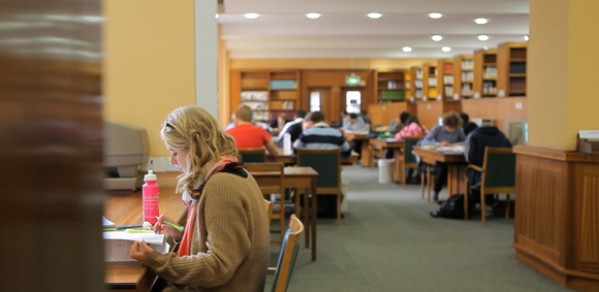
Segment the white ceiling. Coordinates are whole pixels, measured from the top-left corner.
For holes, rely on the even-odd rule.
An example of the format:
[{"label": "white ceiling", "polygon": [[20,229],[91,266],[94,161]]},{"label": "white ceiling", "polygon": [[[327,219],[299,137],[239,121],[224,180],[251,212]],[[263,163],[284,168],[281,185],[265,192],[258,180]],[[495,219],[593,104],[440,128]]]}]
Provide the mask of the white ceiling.
[{"label": "white ceiling", "polygon": [[[439,58],[450,57],[460,54],[470,54],[475,50],[485,47],[494,48],[497,44],[509,41],[522,42],[529,31],[528,21],[529,5],[528,0],[224,0],[224,10],[219,15],[218,21],[222,26],[222,36],[232,59],[260,58]],[[323,14],[319,20],[309,20],[303,15],[308,12],[317,12]],[[364,16],[369,12],[379,12],[383,14],[382,19],[372,20]],[[261,14],[259,18],[251,20],[242,17],[245,12],[255,12]],[[434,20],[427,17],[429,12],[440,12],[444,15],[442,19]],[[489,18],[489,23],[482,25],[475,24],[473,20],[479,17]],[[431,35],[440,34],[445,38],[439,42],[431,41]],[[489,35],[489,40],[480,42],[477,38],[479,34]],[[401,49],[405,45],[413,48],[412,53],[404,53]],[[443,45],[453,48],[451,52],[445,53],[440,50]]]}]

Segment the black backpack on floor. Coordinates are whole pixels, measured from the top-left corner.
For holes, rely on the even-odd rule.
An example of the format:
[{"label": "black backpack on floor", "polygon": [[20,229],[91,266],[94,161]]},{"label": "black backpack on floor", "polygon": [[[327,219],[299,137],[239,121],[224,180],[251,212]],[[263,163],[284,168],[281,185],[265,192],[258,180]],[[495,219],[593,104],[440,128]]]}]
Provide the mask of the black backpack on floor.
[{"label": "black backpack on floor", "polygon": [[430,213],[434,217],[462,219],[464,218],[464,194],[457,194],[452,196],[451,196],[440,206],[438,211]]}]

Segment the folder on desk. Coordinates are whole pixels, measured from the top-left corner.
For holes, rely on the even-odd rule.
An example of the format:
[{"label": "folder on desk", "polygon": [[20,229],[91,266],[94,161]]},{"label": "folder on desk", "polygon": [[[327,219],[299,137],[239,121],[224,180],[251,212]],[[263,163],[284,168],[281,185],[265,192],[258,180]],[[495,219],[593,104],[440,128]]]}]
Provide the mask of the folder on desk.
[{"label": "folder on desk", "polygon": [[146,243],[159,252],[164,253],[169,250],[169,245],[165,240],[165,236],[162,234],[148,233],[129,233],[122,231],[113,231],[109,232],[104,232],[103,235],[105,247],[105,262],[119,262],[136,261],[128,255],[134,241],[144,240]]}]

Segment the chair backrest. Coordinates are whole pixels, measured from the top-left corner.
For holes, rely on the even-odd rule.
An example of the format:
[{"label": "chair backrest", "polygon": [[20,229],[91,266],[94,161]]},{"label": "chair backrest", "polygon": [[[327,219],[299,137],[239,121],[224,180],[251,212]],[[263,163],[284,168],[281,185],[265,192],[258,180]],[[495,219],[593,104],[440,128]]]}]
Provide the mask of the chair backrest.
[{"label": "chair backrest", "polygon": [[264,201],[267,212],[267,217],[269,225],[270,227],[271,217],[272,219],[273,207],[273,202],[265,199]]},{"label": "chair backrest", "polygon": [[483,169],[485,169],[485,174],[482,180],[482,182],[486,188],[515,187],[515,183],[516,155],[513,153],[512,148],[504,147],[485,147],[485,156],[483,164]]},{"label": "chair backrest", "polygon": [[246,163],[250,163],[265,162],[265,149],[263,148],[247,148],[245,149],[238,149],[239,154],[242,162]]},{"label": "chair backrest", "polygon": [[416,156],[412,153],[413,151],[414,146],[417,144],[420,139],[419,137],[404,137],[404,140],[403,138],[405,144],[404,149],[404,161],[407,163],[417,163]]},{"label": "chair backrest", "polygon": [[269,163],[244,163],[244,168],[248,171],[254,176],[261,176],[261,178],[256,180],[260,181],[259,182],[259,186],[262,192],[265,196],[270,194],[277,193],[281,194],[283,190],[284,180],[284,164],[277,162],[271,162]]},{"label": "chair backrest", "polygon": [[318,172],[317,183],[317,187],[331,188],[340,187],[341,178],[340,175],[341,165],[340,148],[323,149],[319,149],[297,148],[297,164],[300,166],[307,166],[311,167]]},{"label": "chair backrest", "polygon": [[293,213],[290,217],[289,227],[283,239],[280,251],[273,280],[272,289],[273,292],[281,292],[287,290],[295,264],[298,252],[299,252],[299,239],[304,230],[303,224]]}]

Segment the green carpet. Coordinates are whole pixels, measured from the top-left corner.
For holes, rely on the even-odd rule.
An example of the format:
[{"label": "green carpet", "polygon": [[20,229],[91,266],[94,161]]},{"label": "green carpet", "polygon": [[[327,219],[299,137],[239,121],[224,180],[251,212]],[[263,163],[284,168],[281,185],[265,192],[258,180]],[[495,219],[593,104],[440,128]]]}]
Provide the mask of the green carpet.
[{"label": "green carpet", "polygon": [[[482,226],[478,216],[468,221],[430,218],[429,213],[437,207],[420,198],[420,186],[408,185],[406,189],[396,184],[378,184],[378,169],[367,169],[357,165],[344,167],[343,178],[348,184],[347,189],[348,211],[339,226],[331,219],[318,219],[318,253],[316,262],[310,261],[310,250],[303,248],[303,242],[288,291],[569,291],[515,260],[513,247],[513,220],[499,216],[488,219],[486,228]],[[278,250],[273,246],[272,263],[276,261]],[[270,291],[272,276],[268,277],[266,291]],[[441,198],[447,195],[443,189]]]}]

